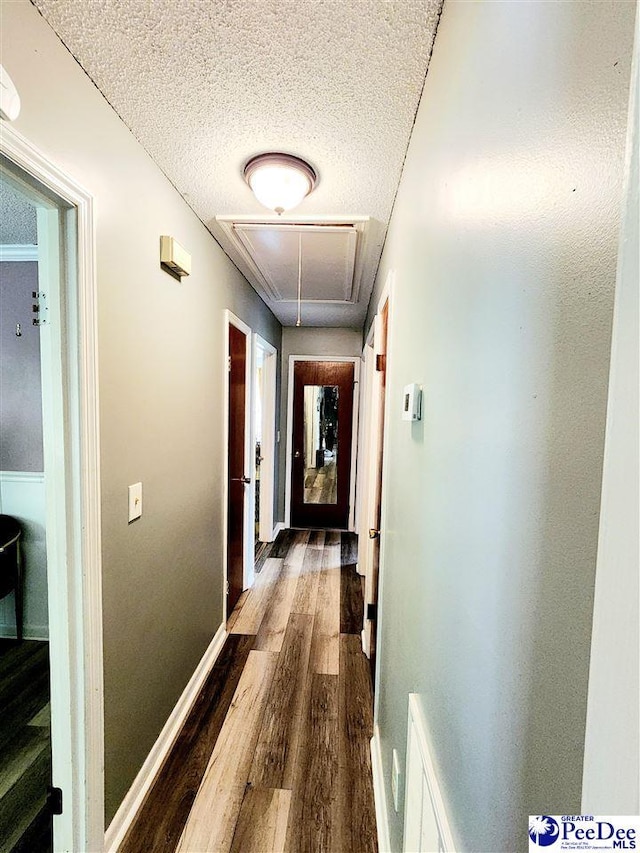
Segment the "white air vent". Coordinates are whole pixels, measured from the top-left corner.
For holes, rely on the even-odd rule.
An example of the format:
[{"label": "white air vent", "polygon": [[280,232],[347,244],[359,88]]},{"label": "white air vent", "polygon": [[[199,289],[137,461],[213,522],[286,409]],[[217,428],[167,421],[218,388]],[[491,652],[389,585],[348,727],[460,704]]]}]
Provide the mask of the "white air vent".
[{"label": "white air vent", "polygon": [[299,253],[301,258],[301,289],[303,302],[334,303],[357,303],[359,294],[361,271],[359,262],[362,254],[362,243],[367,222],[366,217],[326,222],[283,222],[280,218],[264,221],[247,220],[239,217],[219,217],[215,220],[223,228],[243,262],[242,266],[255,288],[269,301],[283,303],[297,301]]}]

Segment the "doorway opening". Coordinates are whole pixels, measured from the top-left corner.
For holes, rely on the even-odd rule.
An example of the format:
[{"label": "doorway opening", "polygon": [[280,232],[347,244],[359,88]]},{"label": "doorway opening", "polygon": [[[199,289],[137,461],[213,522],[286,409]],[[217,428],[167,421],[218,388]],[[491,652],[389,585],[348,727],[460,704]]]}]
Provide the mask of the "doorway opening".
[{"label": "doorway opening", "polygon": [[[104,841],[102,635],[100,556],[100,503],[97,386],[96,287],[91,197],[4,122],[0,142],[0,220],[17,227],[13,235],[3,234],[3,242],[30,246],[22,261],[10,260],[13,269],[2,276],[3,319],[2,328],[3,365],[1,410],[3,445],[2,466],[10,469],[1,486],[2,514],[15,522],[17,533],[12,543],[1,543],[3,588],[8,577],[14,584],[4,602],[19,601],[15,587],[22,587],[24,608],[17,607],[5,642],[13,654],[1,663],[2,726],[12,718],[15,738],[2,746],[3,808],[12,813],[10,842],[31,849],[101,849]],[[21,229],[7,211],[12,205],[26,216],[30,234]],[[39,399],[33,394],[36,372],[39,376]],[[23,320],[26,299],[29,318]]]},{"label": "doorway opening", "polygon": [[358,376],[359,358],[334,358],[321,361],[313,358],[292,356],[290,360],[289,383],[289,424],[287,466],[287,515],[289,527],[353,530],[354,518],[354,483],[357,424],[357,408],[355,404]]},{"label": "doorway opening", "polygon": [[39,264],[39,252],[45,249],[47,235],[37,232],[44,227],[36,195],[28,194],[4,172],[0,176],[0,616],[0,778],[0,838],[8,851],[18,846],[49,852],[53,847],[53,814],[47,806],[47,789],[52,783],[50,683],[45,482],[40,331],[40,318],[33,322],[33,306],[40,307],[35,294],[49,291],[46,262]]},{"label": "doorway opening", "polygon": [[252,514],[252,476],[254,465],[252,459],[254,452],[251,425],[251,328],[226,309],[225,314],[225,332],[226,358],[225,427],[227,454],[225,470],[225,551],[226,581],[224,593],[224,607],[225,623],[245,588],[251,585],[253,577],[254,547],[254,524]]}]

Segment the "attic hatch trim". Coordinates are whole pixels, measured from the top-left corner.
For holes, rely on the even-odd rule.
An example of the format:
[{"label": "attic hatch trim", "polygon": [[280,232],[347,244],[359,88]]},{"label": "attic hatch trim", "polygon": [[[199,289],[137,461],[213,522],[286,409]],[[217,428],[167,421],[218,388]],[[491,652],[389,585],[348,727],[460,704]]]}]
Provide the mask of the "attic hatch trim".
[{"label": "attic hatch trim", "polygon": [[250,248],[243,239],[242,232],[264,229],[289,231],[294,232],[338,233],[352,229],[356,242],[352,268],[350,272],[351,284],[348,299],[312,299],[304,297],[304,279],[303,283],[303,302],[317,304],[358,304],[363,271],[362,261],[367,234],[367,225],[370,220],[368,216],[336,217],[292,217],[284,222],[282,216],[268,216],[264,217],[227,215],[215,217],[215,222],[221,228],[230,244],[243,272],[253,287],[265,301],[283,304],[295,302],[295,298],[289,299],[280,293],[275,283],[270,281],[253,256]]}]

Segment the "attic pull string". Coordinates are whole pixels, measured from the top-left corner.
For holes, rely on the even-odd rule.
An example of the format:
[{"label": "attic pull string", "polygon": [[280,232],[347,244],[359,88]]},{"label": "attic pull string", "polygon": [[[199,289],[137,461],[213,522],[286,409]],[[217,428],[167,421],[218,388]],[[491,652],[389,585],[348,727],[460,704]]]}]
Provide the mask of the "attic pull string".
[{"label": "attic pull string", "polygon": [[297,318],[296,327],[301,327],[301,264],[302,242],[302,231],[299,232],[298,259],[298,276],[297,299]]}]

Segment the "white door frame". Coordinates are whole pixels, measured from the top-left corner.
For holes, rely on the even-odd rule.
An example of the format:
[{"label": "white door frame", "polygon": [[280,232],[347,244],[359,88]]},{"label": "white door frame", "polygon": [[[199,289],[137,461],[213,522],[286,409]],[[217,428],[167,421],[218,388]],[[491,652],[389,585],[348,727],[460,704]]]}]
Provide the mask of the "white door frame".
[{"label": "white door frame", "polygon": [[[256,333],[254,337],[254,355],[253,372],[254,392],[252,410],[254,415],[255,399],[257,392],[257,354],[260,349],[264,355],[263,367],[262,428],[262,438],[261,447],[262,459],[260,469],[261,476],[259,490],[260,507],[259,528],[259,542],[271,542],[275,539],[274,520],[274,503],[276,444],[275,440],[277,373],[277,349]],[[256,424],[253,425],[253,448],[255,448]],[[255,514],[255,504],[252,512]]]},{"label": "white door frame", "polygon": [[[222,592],[223,602],[223,625],[227,620],[227,586],[228,576],[227,553],[228,517],[229,454],[229,358],[229,329],[231,325],[243,332],[246,336],[245,401],[245,442],[244,467],[245,475],[253,470],[251,459],[253,437],[252,424],[252,378],[253,374],[252,351],[252,329],[228,309],[224,309],[224,353],[223,368],[224,372],[223,395],[223,440],[224,454],[223,477],[223,555],[224,579]],[[246,589],[252,585],[254,572],[254,529],[252,513],[253,509],[253,489],[244,489],[243,572],[243,588]]]},{"label": "white door frame", "polygon": [[358,555],[357,570],[359,574],[366,577],[369,565],[369,507],[371,499],[371,489],[370,482],[372,474],[371,452],[372,420],[375,415],[373,404],[373,391],[375,379],[375,362],[374,339],[375,322],[373,321],[363,348],[362,359],[358,454],[356,500],[356,528],[358,535]]},{"label": "white door frame", "polygon": [[359,387],[361,358],[357,357],[334,356],[328,355],[290,355],[288,369],[287,433],[286,465],[285,504],[285,527],[289,528],[291,524],[291,485],[293,438],[293,398],[294,390],[293,386],[294,368],[296,362],[345,362],[354,364],[354,380],[353,403],[351,468],[350,483],[348,531],[355,531],[355,500],[356,466],[358,443]]},{"label": "white door frame", "polygon": [[[378,461],[380,450],[380,431],[382,426],[384,435],[383,444],[387,441],[387,423],[389,415],[388,396],[388,360],[391,320],[391,299],[393,276],[391,271],[387,277],[377,305],[375,316],[367,337],[367,342],[363,351],[366,367],[365,404],[363,416],[366,421],[363,454],[361,458],[362,488],[358,549],[358,570],[365,578],[362,642],[363,651],[368,658],[371,653],[371,621],[366,618],[368,604],[372,603],[373,593],[373,541],[369,537],[369,529],[375,528],[377,521],[375,517],[378,479]],[[381,421],[380,400],[381,379],[375,365],[376,356],[381,352],[381,312],[388,301],[387,360],[384,425]],[[383,502],[381,517],[381,533],[377,597],[379,614],[383,561],[385,514]],[[383,451],[383,481],[386,455]]]},{"label": "white door frame", "polygon": [[[51,162],[15,130],[2,121],[0,153],[71,208],[60,210],[59,217],[65,244],[64,278],[53,274],[48,285],[49,321],[41,337],[43,357],[43,414],[47,515],[46,519],[51,662],[53,784],[63,790],[63,814],[54,818],[54,844],[56,851],[102,851],[104,842],[104,740],[99,422],[97,336],[97,286],[95,262],[95,233],[92,196]],[[46,250],[52,271],[60,272],[59,247],[50,241]],[[53,214],[40,200],[39,231],[46,235]]]}]

